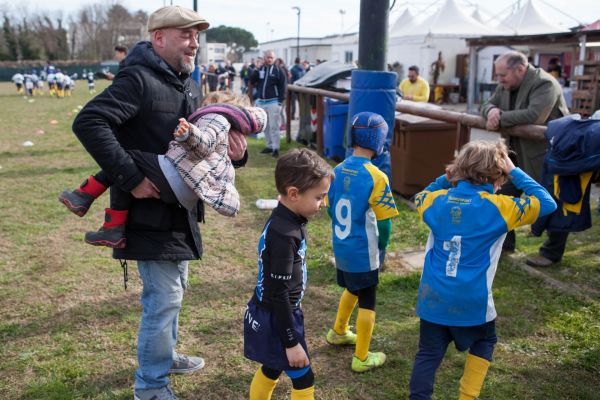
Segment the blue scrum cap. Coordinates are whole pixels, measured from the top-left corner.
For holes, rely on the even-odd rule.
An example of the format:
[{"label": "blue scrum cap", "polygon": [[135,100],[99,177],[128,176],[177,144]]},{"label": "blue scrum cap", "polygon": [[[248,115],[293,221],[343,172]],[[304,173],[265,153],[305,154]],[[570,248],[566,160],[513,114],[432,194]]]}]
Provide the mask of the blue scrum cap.
[{"label": "blue scrum cap", "polygon": [[371,112],[359,112],[352,119],[351,135],[352,145],[356,145],[368,149],[373,150],[377,156],[383,152],[383,148],[388,132],[388,125],[381,115]]}]

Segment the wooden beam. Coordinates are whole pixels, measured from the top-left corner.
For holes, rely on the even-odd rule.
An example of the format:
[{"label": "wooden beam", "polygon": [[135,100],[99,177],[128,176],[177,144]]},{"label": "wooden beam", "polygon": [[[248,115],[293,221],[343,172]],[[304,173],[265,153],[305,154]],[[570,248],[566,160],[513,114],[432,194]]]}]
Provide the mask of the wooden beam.
[{"label": "wooden beam", "polygon": [[[470,127],[474,127],[482,129],[486,129],[486,120],[481,116],[441,109],[432,109],[424,107],[418,103],[406,100],[396,103],[396,111],[451,123],[461,124]],[[324,89],[309,88],[292,85],[288,85],[288,90],[311,94],[317,95],[317,108],[318,120],[320,124],[317,131],[317,140],[319,140],[319,128],[322,142],[323,96],[349,102],[349,94],[324,90]],[[502,129],[499,132],[512,136],[536,140],[545,140],[546,126],[538,125],[520,125],[512,128]]]}]

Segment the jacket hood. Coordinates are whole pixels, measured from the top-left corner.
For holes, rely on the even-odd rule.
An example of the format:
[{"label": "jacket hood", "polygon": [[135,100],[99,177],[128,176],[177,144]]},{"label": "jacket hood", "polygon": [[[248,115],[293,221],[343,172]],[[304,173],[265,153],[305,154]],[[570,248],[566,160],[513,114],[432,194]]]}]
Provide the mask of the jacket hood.
[{"label": "jacket hood", "polygon": [[158,55],[153,48],[151,42],[147,41],[141,41],[136,44],[126,58],[122,62],[123,67],[137,66],[141,65],[152,69],[161,74],[167,74],[177,79],[184,80],[188,78],[190,74],[182,73],[178,76],[163,58]]}]

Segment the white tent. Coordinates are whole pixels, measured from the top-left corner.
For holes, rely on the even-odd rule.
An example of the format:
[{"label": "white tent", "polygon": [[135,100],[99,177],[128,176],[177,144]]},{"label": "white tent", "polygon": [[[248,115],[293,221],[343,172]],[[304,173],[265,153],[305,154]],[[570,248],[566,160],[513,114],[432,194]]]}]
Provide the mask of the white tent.
[{"label": "white tent", "polygon": [[471,17],[480,23],[484,24],[484,19],[480,12],[478,8],[476,8],[471,15]]},{"label": "white tent", "polygon": [[465,13],[463,9],[459,8],[454,0],[447,0],[435,13],[420,24],[410,33],[414,35],[421,34],[446,35],[453,35],[465,37],[471,36],[493,35],[498,33],[498,31],[484,25],[471,16]]},{"label": "white tent", "polygon": [[459,7],[454,0],[446,0],[435,13],[419,24],[408,29],[397,30],[392,29],[388,42],[388,64],[397,61],[403,65],[405,71],[411,64],[419,67],[422,75],[426,80],[430,80],[429,75],[432,63],[436,61],[440,50],[446,66],[444,71],[440,76],[438,82],[442,84],[452,83],[456,75],[456,63],[457,55],[469,53],[464,37],[478,37],[484,35],[497,35],[499,32],[481,23],[465,12],[463,7]]},{"label": "white tent", "polygon": [[501,22],[498,28],[505,31],[504,34],[519,35],[529,35],[564,32],[568,32],[569,30],[551,22],[540,10],[536,5],[533,0],[528,0],[526,4]]},{"label": "white tent", "polygon": [[389,36],[391,37],[396,36],[400,36],[409,32],[417,25],[415,18],[411,13],[408,8],[396,19],[396,20],[390,29]]}]

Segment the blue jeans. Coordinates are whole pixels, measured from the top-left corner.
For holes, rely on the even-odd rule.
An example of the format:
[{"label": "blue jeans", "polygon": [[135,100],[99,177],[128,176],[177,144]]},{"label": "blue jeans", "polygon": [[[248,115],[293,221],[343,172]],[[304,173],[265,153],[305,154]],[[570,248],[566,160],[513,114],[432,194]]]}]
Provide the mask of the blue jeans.
[{"label": "blue jeans", "polygon": [[138,334],[137,354],[139,366],[135,375],[135,390],[155,389],[163,387],[169,383],[168,372],[172,365],[178,329],[178,317],[182,302],[184,291],[187,286],[188,272],[188,261],[137,261],[138,268],[143,284],[141,302],[143,309]]},{"label": "blue jeans", "polygon": [[430,400],[433,392],[435,375],[449,345],[453,340],[458,351],[463,351],[469,349],[469,353],[478,357],[491,361],[497,338],[495,330],[495,320],[482,325],[467,327],[454,327],[436,324],[420,319],[420,326],[419,350],[416,355],[410,382],[410,400]]}]

